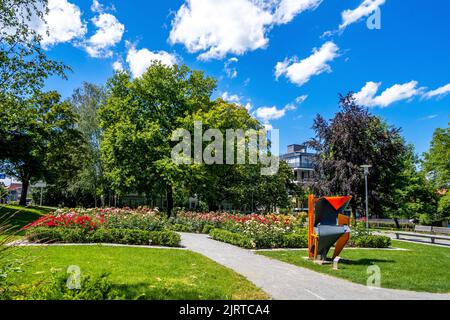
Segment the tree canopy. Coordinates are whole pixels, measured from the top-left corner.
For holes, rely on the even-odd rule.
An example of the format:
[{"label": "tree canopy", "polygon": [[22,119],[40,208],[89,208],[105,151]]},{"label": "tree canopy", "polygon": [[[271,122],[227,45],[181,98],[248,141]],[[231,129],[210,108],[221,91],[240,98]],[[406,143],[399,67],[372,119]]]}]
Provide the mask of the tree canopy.
[{"label": "tree canopy", "polygon": [[372,213],[382,214],[385,207],[391,207],[393,199],[392,192],[404,167],[404,159],[406,152],[405,144],[398,128],[389,126],[378,117],[371,114],[367,108],[357,105],[352,94],[340,97],[339,104],[340,110],[329,122],[319,115],[315,119],[313,127],[316,137],[309,141],[308,145],[317,151],[315,166],[316,175],[313,187],[321,195],[354,195],[353,206],[362,208],[365,198],[364,177],[361,165],[372,165],[369,178],[370,204]]},{"label": "tree canopy", "polygon": [[4,127],[7,132],[7,158],[3,160],[2,167],[6,173],[19,179],[23,183],[20,204],[25,206],[28,187],[31,180],[45,179],[49,184],[64,176],[64,181],[69,181],[76,168],[76,159],[80,151],[81,136],[74,126],[77,120],[69,104],[60,101],[60,95],[54,91],[46,93],[37,93],[27,99],[17,100],[14,108],[6,114],[13,119]]}]

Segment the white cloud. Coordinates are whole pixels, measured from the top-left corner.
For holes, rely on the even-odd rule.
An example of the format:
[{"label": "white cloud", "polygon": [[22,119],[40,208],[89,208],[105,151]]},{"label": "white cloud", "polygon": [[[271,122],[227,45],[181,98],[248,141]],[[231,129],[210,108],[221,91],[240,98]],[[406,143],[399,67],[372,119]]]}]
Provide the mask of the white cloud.
[{"label": "white cloud", "polygon": [[389,88],[383,91],[380,95],[376,96],[381,83],[367,82],[365,86],[361,90],[361,91],[355,94],[355,98],[357,103],[368,107],[379,107],[384,108],[389,106],[394,103],[399,101],[408,100],[422,93],[423,89],[418,87],[418,81],[412,81],[404,84],[396,84]]},{"label": "white cloud", "polygon": [[428,99],[435,98],[440,98],[450,93],[450,83],[446,85],[434,90],[426,92],[424,95],[424,98]]},{"label": "white cloud", "polygon": [[255,112],[256,117],[260,119],[265,123],[269,123],[269,121],[273,120],[277,120],[285,116],[287,110],[285,108],[281,109],[277,109],[276,105],[271,107],[262,107],[258,108]]},{"label": "white cloud", "polygon": [[432,114],[434,115],[430,115],[422,118],[419,120],[432,120],[438,117],[438,114]]},{"label": "white cloud", "polygon": [[163,51],[153,52],[145,48],[138,50],[133,46],[129,48],[127,55],[126,60],[132,73],[133,77],[140,77],[148,68],[153,62],[158,61],[166,65],[171,66],[177,64],[178,62],[176,55]]},{"label": "white cloud", "polygon": [[339,25],[339,30],[343,30],[349,25],[357,22],[364,17],[366,17],[373,13],[378,8],[385,3],[385,0],[364,0],[358,7],[352,10],[350,9],[343,11],[341,15],[342,17],[342,22],[340,26]]},{"label": "white cloud", "polygon": [[304,95],[297,97],[295,100],[296,103],[301,104],[307,100],[308,96],[309,95]]},{"label": "white cloud", "polygon": [[102,4],[100,4],[98,0],[93,0],[91,7],[91,10],[92,12],[101,13],[104,11],[104,8]]},{"label": "white cloud", "polygon": [[289,103],[291,104],[287,104],[284,108],[280,109],[279,110],[276,106],[268,107],[261,107],[257,109],[254,113],[254,116],[261,120],[264,124],[269,124],[270,121],[280,119],[285,116],[287,111],[292,111],[297,109],[297,106],[293,103]]},{"label": "white cloud", "polygon": [[238,103],[238,105],[241,101],[241,97],[235,94],[231,94],[225,91],[222,95],[222,99],[230,103]]},{"label": "white cloud", "polygon": [[87,31],[86,23],[81,20],[81,12],[79,7],[65,0],[48,0],[48,12],[44,18],[47,24],[41,23],[35,27],[38,34],[42,35],[42,39],[41,43],[44,48],[48,48],[59,43],[69,42],[75,39],[84,37]]},{"label": "white cloud", "polygon": [[226,91],[222,93],[221,98],[226,101],[230,103],[234,103],[239,105],[243,105],[249,112],[252,108],[252,105],[249,99],[247,99],[247,102],[243,102],[244,98],[235,94],[230,94],[230,93]]},{"label": "white cloud", "polygon": [[381,86],[381,82],[376,83],[374,82],[367,82],[365,86],[361,89],[361,91],[355,94],[354,97],[355,98],[357,103],[364,106],[373,106],[374,104],[373,100],[378,91],[379,87]]},{"label": "white cloud", "polygon": [[317,8],[321,4],[322,0],[281,0],[274,14],[274,18],[277,23],[282,24],[288,23],[298,14],[304,11],[309,10],[313,10]]},{"label": "white cloud", "polygon": [[174,44],[179,43],[184,45],[190,53],[202,52],[198,57],[200,60],[223,59],[229,52],[240,56],[246,52],[266,47],[269,41],[266,35],[272,26],[278,24],[288,23],[298,14],[305,10],[314,9],[320,4],[322,0],[199,0],[186,0],[177,12],[173,21],[169,39],[170,43]]},{"label": "white cloud", "polygon": [[224,65],[225,73],[226,73],[228,77],[232,79],[237,77],[238,73],[236,68],[233,64],[238,62],[238,58],[234,57],[227,60]]},{"label": "white cloud", "polygon": [[112,66],[114,71],[118,72],[119,71],[123,71],[124,69],[123,65],[121,61],[118,60],[114,62]]},{"label": "white cloud", "polygon": [[108,13],[102,13],[98,16],[93,18],[92,22],[97,28],[97,32],[87,40],[85,44],[85,48],[88,53],[91,57],[101,58],[102,57],[111,57],[112,53],[111,48],[121,41],[125,28],[123,24],[119,22],[115,16]]},{"label": "white cloud", "polygon": [[332,61],[339,56],[339,49],[337,45],[330,41],[325,43],[320,49],[314,49],[312,55],[298,62],[297,58],[286,59],[282,62],[278,62],[275,68],[275,75],[277,79],[283,75],[289,79],[293,83],[299,86],[301,86],[308,82],[312,76],[319,75],[324,72],[331,72],[332,70],[328,63]]}]

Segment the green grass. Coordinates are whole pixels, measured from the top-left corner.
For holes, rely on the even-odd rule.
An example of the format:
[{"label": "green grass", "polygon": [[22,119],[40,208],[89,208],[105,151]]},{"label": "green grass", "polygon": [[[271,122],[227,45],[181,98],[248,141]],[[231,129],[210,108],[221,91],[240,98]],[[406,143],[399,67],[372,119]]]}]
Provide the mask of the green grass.
[{"label": "green grass", "polygon": [[307,256],[307,251],[270,251],[257,252],[260,254],[289,263],[323,273],[349,280],[356,283],[366,284],[368,276],[367,269],[370,265],[378,265],[381,270],[381,286],[385,288],[389,288],[438,293],[450,293],[450,248],[439,247],[420,244],[393,241],[393,247],[408,249],[408,251],[364,250],[360,249],[344,250],[341,255],[342,259],[339,264],[339,270],[332,270],[332,266],[328,265],[317,265],[308,260],[303,258]]},{"label": "green grass", "polygon": [[36,220],[43,215],[48,213],[57,208],[32,206],[24,207],[12,205],[0,205],[0,221],[4,222],[6,218],[9,224],[17,230],[30,223]]},{"label": "green grass", "polygon": [[48,276],[52,270],[64,272],[70,264],[80,266],[82,274],[99,274],[103,272],[108,272],[113,283],[128,299],[143,295],[142,299],[156,299],[160,300],[181,299],[240,299],[244,300],[259,299],[268,299],[267,295],[243,277],[203,256],[189,251],[178,250],[94,246],[54,247],[30,247],[17,249],[15,254],[19,257],[38,257],[28,263],[23,272],[13,276],[13,280],[19,283],[32,283]]}]

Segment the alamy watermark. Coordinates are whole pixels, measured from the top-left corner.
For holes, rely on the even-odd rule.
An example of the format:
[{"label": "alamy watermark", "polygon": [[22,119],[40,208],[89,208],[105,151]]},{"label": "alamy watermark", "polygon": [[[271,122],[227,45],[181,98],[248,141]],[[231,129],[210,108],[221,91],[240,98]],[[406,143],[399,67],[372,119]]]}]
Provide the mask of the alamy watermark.
[{"label": "alamy watermark", "polygon": [[[220,129],[209,129],[203,132],[203,123],[197,120],[194,124],[194,134],[185,129],[179,129],[175,130],[172,136],[172,142],[179,142],[172,150],[171,155],[173,162],[179,165],[202,164],[211,165],[215,164],[222,165],[249,164],[261,164],[261,175],[273,175],[277,174],[279,167],[279,130],[273,128],[270,132],[270,147],[268,136],[266,130],[259,130],[227,129],[224,135]],[[210,143],[203,149],[204,142]]]},{"label": "alamy watermark", "polygon": [[381,270],[379,266],[377,265],[372,265],[367,268],[367,274],[369,275],[367,279],[367,287],[371,289],[376,289],[381,288]]},{"label": "alamy watermark", "polygon": [[70,265],[67,269],[68,278],[66,284],[69,290],[77,290],[81,289],[81,271],[80,267],[75,265]]},{"label": "alamy watermark", "polygon": [[368,17],[367,22],[367,28],[370,30],[380,30],[382,25],[381,24],[381,10],[379,7]]}]

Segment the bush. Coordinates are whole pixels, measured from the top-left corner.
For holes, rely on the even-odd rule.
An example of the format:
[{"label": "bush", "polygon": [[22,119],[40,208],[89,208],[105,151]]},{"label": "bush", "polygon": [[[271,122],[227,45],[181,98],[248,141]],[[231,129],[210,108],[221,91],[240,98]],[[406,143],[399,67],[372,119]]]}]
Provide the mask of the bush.
[{"label": "bush", "polygon": [[287,234],[282,237],[282,240],[281,247],[286,248],[307,248],[308,246],[308,239],[306,234]]},{"label": "bush", "polygon": [[176,247],[180,245],[180,241],[181,241],[180,237],[177,233],[170,231],[161,231],[159,232],[151,232],[151,244],[154,245],[167,246],[172,247]]},{"label": "bush", "polygon": [[27,286],[19,287],[15,297],[15,299],[37,300],[111,300],[124,299],[113,286],[106,273],[98,276],[82,276],[81,278],[80,289],[69,289],[67,285],[67,276],[63,274],[59,274],[52,277],[49,282],[32,285],[31,287]]},{"label": "bush", "polygon": [[215,227],[212,225],[207,224],[205,225],[204,226],[202,232],[202,233],[207,234],[209,234],[211,230],[213,230]]},{"label": "bush", "polygon": [[212,229],[209,234],[215,240],[221,241],[224,242],[244,248],[249,249],[253,249],[257,246],[256,245],[252,240],[251,238],[240,234],[231,232],[226,230],[215,228],[217,229]]},{"label": "bush", "polygon": [[182,232],[190,232],[190,228],[186,225],[177,223],[178,224],[174,224],[170,229],[175,231]]},{"label": "bush", "polygon": [[376,235],[363,235],[358,237],[350,238],[348,245],[351,247],[372,248],[389,248],[391,245],[391,240],[389,237]]},{"label": "bush", "polygon": [[87,230],[80,228],[71,228],[69,229],[57,227],[55,228],[41,227],[28,230],[27,235],[30,242],[47,243],[111,243],[135,245],[156,245],[173,247],[178,246],[181,240],[179,235],[172,231],[150,231],[123,229],[108,229],[102,228],[95,230]]}]

